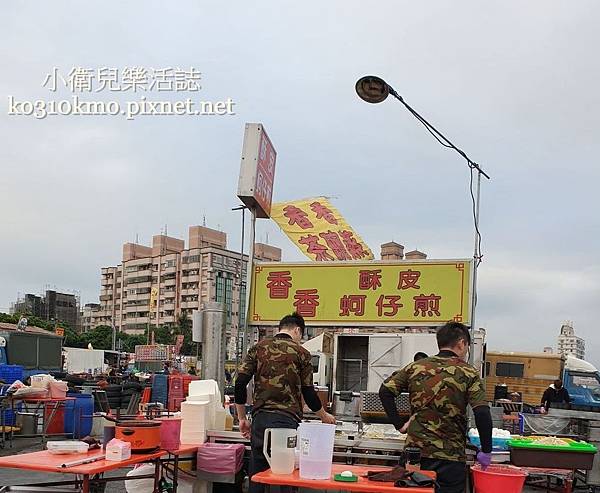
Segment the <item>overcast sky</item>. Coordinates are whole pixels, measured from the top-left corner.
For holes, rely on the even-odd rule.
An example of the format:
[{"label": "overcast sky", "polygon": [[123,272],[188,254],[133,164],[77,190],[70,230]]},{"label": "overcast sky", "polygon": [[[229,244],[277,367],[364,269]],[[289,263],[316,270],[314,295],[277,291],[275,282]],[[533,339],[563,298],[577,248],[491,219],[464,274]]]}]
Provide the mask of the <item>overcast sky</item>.
[{"label": "overcast sky", "polygon": [[[488,328],[490,350],[538,350],[554,344],[562,321],[573,320],[577,334],[586,338],[589,360],[599,364],[600,235],[598,215],[600,88],[600,4],[596,1],[383,1],[372,3],[351,0],[287,2],[277,1],[160,1],[112,2],[53,1],[5,2],[0,8],[0,228],[0,311],[6,311],[19,292],[40,292],[47,284],[64,291],[78,290],[84,303],[98,300],[101,267],[120,263],[122,242],[138,239],[145,244],[167,224],[169,235],[187,238],[187,226],[205,223],[228,233],[230,247],[239,248],[239,214],[234,212],[244,122],[263,122],[278,152],[275,201],[326,194],[377,254],[381,243],[393,240],[437,258],[471,257],[473,247],[467,167],[458,155],[439,146],[399,102],[390,100],[378,106],[361,102],[353,91],[356,79],[366,74],[381,74],[411,104],[487,170],[493,180],[483,182],[481,218],[484,258],[480,271],[478,325]],[[67,90],[52,92],[41,84],[55,66],[64,76],[73,68],[126,67],[194,67],[202,73],[201,92],[148,94],[149,99],[235,100],[235,116],[147,116],[128,121],[122,116],[53,116],[42,120],[7,114],[9,95],[18,100],[60,100],[72,96]],[[283,247],[285,260],[301,260],[303,255],[269,222],[261,219],[256,239]],[[98,92],[83,99],[134,101],[141,95]]]}]

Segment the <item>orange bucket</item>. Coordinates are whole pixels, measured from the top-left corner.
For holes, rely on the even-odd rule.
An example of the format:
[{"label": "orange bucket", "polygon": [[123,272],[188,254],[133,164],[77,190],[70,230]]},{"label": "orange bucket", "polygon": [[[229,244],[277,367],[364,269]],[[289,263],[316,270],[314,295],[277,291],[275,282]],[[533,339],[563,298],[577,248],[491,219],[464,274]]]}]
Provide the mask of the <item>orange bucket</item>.
[{"label": "orange bucket", "polygon": [[479,465],[470,467],[473,475],[474,489],[475,493],[522,493],[523,488],[526,477],[526,473],[520,469],[513,466],[491,465],[484,471]]}]

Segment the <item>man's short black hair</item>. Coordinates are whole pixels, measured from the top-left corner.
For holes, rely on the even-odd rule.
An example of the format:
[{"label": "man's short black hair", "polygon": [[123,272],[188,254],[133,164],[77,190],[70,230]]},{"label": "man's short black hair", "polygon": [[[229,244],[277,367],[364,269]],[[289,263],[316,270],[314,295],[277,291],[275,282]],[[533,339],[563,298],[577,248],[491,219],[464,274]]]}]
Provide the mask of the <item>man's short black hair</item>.
[{"label": "man's short black hair", "polygon": [[469,345],[471,340],[469,330],[464,324],[457,322],[450,321],[438,329],[436,335],[438,348],[450,348],[455,346],[460,340],[464,340]]},{"label": "man's short black hair", "polygon": [[301,316],[296,312],[292,313],[292,314],[284,316],[281,320],[279,324],[279,330],[288,329],[292,329],[296,327],[300,327],[301,335],[304,336],[305,328],[305,322],[302,316]]},{"label": "man's short black hair", "polygon": [[416,353],[415,353],[413,361],[415,362],[425,358],[428,358],[428,356],[426,353],[422,352],[418,352]]}]

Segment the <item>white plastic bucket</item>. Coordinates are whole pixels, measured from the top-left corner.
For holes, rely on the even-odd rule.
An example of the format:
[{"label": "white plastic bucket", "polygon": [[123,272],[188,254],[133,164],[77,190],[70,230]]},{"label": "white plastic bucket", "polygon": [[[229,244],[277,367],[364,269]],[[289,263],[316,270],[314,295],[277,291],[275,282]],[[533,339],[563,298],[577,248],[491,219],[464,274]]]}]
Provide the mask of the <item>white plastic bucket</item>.
[{"label": "white plastic bucket", "polygon": [[[295,451],[297,439],[297,430],[284,428],[269,428],[265,430],[264,437],[263,453],[270,466],[272,473],[277,474],[290,474],[294,471],[295,461]],[[270,441],[270,454],[268,453],[269,445]]]},{"label": "white plastic bucket", "polygon": [[329,479],[331,476],[334,442],[336,426],[332,424],[312,423],[301,423],[298,430],[300,457],[300,477],[304,479]]}]

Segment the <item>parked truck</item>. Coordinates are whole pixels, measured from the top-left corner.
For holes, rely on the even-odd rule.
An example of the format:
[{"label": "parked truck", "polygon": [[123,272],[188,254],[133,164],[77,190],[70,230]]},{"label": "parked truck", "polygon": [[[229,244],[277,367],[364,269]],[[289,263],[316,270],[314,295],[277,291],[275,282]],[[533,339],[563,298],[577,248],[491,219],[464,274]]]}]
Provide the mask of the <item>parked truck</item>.
[{"label": "parked truck", "polygon": [[[334,339],[333,374],[333,391],[340,391],[361,392],[359,391],[377,392],[382,382],[395,371],[413,362],[414,356],[417,352],[423,352],[431,356],[438,353],[437,341],[435,333],[420,333],[409,332],[405,333],[337,334]],[[477,330],[475,337],[475,346],[474,365],[480,370],[485,350],[485,331]]]},{"label": "parked truck", "polygon": [[63,347],[64,359],[64,368],[67,373],[72,374],[88,373],[93,374],[99,374],[105,372],[108,366],[105,362],[105,350],[83,349],[79,348]]},{"label": "parked truck", "polygon": [[[311,352],[313,364],[313,380],[315,385],[329,387],[332,392],[350,392],[357,393],[362,391],[377,392],[382,382],[396,370],[405,366],[413,361],[414,355],[418,352],[424,352],[429,355],[435,355],[438,351],[435,333],[417,333],[413,332],[399,333],[359,333],[341,333],[333,335],[325,333],[304,343],[304,347]],[[475,338],[475,366],[481,369],[485,351],[485,330],[477,330]]]},{"label": "parked truck", "polygon": [[562,379],[564,388],[568,391],[573,405],[588,406],[600,410],[600,375],[597,369],[590,363],[572,356],[564,357],[558,354],[538,353],[504,352],[491,352],[487,353],[485,369],[486,383],[486,396],[489,401],[494,401],[497,386],[505,386],[508,394],[515,392],[520,394],[523,402],[536,406],[540,406],[542,396],[546,388],[557,379]]},{"label": "parked truck", "polygon": [[313,384],[318,387],[327,387],[331,390],[333,370],[333,350],[332,335],[325,332],[307,341],[302,346],[311,353],[311,358],[313,369]]}]

